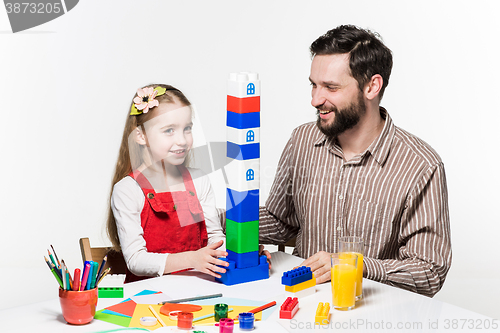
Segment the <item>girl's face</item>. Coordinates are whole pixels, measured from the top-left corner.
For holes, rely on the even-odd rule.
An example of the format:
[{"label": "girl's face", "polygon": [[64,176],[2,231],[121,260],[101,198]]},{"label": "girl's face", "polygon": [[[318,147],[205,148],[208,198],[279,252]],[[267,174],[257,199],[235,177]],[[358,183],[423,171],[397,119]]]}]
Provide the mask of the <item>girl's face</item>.
[{"label": "girl's face", "polygon": [[177,103],[161,103],[149,112],[156,112],[156,116],[144,124],[150,153],[153,158],[153,162],[163,161],[171,165],[181,165],[184,161],[193,144],[192,129],[192,112],[191,107],[175,102]]}]

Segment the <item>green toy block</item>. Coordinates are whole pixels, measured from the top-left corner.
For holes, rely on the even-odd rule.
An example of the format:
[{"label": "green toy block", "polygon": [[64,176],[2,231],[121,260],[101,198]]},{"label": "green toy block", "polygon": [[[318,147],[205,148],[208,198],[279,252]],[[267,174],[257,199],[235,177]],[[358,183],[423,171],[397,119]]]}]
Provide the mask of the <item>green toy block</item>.
[{"label": "green toy block", "polygon": [[101,298],[123,298],[124,294],[123,287],[99,287],[98,290],[98,297]]},{"label": "green toy block", "polygon": [[244,253],[258,251],[259,247],[259,221],[255,221],[243,222],[239,223],[229,219],[226,219],[226,247],[227,249],[236,253]]}]

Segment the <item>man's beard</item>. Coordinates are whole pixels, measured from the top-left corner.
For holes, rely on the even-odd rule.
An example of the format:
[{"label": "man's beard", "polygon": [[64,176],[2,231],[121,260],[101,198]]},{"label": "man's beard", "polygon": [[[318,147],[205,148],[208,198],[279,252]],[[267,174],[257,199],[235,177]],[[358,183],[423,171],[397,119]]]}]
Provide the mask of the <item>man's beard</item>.
[{"label": "man's beard", "polygon": [[[365,104],[363,98],[363,94],[359,93],[357,101],[340,110],[333,106],[329,108],[325,108],[321,106],[317,108],[317,126],[323,134],[331,138],[335,138],[347,130],[351,129],[359,123],[360,119],[366,112]],[[319,110],[326,110],[331,111],[335,113],[333,123],[327,126],[320,117]]]}]

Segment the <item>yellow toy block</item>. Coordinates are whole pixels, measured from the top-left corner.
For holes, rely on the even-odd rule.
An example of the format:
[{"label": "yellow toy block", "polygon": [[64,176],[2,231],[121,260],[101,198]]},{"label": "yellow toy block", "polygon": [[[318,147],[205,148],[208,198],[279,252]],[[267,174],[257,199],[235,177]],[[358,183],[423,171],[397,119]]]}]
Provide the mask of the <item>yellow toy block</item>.
[{"label": "yellow toy block", "polygon": [[314,276],[314,274],[312,274],[312,278],[311,279],[295,285],[291,286],[286,286],[285,284],[285,290],[289,292],[295,293],[302,290],[312,287],[316,285],[316,280]]},{"label": "yellow toy block", "polygon": [[329,323],[329,317],[330,305],[331,304],[327,303],[324,304],[320,302],[317,309],[315,317],[315,324],[324,325],[328,325]]}]

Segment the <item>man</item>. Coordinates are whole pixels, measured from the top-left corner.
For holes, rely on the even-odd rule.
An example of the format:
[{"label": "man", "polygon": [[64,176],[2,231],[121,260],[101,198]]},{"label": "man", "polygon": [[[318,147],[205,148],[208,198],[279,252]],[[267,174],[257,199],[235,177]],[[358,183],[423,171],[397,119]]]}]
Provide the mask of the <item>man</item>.
[{"label": "man", "polygon": [[394,125],[388,113],[379,104],[389,80],[392,67],[392,53],[372,32],[348,25],[335,28],[313,42],[310,49],[313,58],[311,68],[312,104],[317,110],[317,122],[305,124],[295,129],[282,154],[275,179],[265,206],[260,208],[260,242],[282,243],[296,236],[295,254],[305,258],[303,265],[310,266],[320,284],[330,279],[330,254],[337,251],[338,238],[342,236],[360,236],[365,241],[364,277],[432,297],[442,286],[451,263],[451,246],[446,182],[443,163],[437,153],[425,142]]}]

